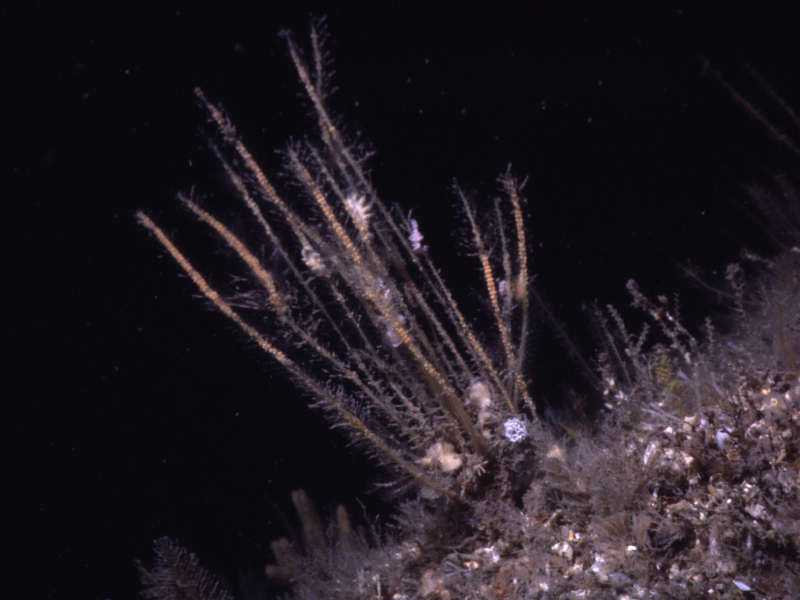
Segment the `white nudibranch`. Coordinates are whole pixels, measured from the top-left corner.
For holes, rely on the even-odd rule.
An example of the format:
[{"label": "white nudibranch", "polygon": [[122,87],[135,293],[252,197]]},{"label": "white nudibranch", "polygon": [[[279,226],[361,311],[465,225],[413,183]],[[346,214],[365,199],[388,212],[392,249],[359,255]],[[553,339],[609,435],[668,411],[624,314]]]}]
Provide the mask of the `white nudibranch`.
[{"label": "white nudibranch", "polygon": [[476,381],[471,384],[467,390],[467,397],[470,402],[474,403],[478,410],[478,425],[482,430],[484,437],[489,437],[490,431],[485,427],[492,416],[488,408],[492,405],[491,391],[488,386],[482,381]]},{"label": "white nudibranch", "polygon": [[454,471],[461,467],[463,463],[463,459],[455,450],[451,443],[439,441],[428,448],[425,456],[416,462],[425,466],[436,466],[442,471],[446,473]]},{"label": "white nudibranch", "polygon": [[365,196],[360,194],[352,193],[345,198],[345,207],[353,222],[361,235],[368,239],[372,236],[369,231],[369,223],[371,216],[371,208]]},{"label": "white nudibranch", "polygon": [[408,239],[414,252],[418,252],[423,249],[421,243],[424,237],[419,230],[419,228],[417,220],[412,218],[410,221],[411,231],[408,237]]},{"label": "white nudibranch", "polygon": [[315,274],[320,275],[325,272],[325,265],[319,253],[307,244],[302,247],[301,254],[303,263]]}]

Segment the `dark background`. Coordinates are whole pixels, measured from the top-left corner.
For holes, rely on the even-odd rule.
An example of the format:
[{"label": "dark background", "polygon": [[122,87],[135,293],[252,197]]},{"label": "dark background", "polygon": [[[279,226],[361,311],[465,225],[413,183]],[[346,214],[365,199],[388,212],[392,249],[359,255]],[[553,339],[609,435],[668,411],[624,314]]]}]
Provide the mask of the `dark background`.
[{"label": "dark background", "polygon": [[[736,257],[742,244],[765,251],[765,239],[739,210],[747,185],[796,171],[796,157],[769,139],[702,70],[705,55],[738,87],[764,100],[743,67],[750,62],[790,103],[800,99],[794,20],[753,7],[649,7],[646,14],[625,8],[560,10],[454,9],[392,5],[321,11],[253,2],[244,7],[195,8],[196,3],[118,6],[39,2],[23,12],[0,9],[4,25],[5,170],[11,182],[4,197],[6,324],[11,378],[3,393],[10,436],[6,493],[10,498],[12,581],[30,597],[125,599],[138,594],[133,559],[148,559],[153,538],[170,534],[192,549],[243,596],[258,590],[269,541],[293,526],[288,491],[304,486],[326,511],[343,501],[355,512],[386,513],[379,496],[369,493],[377,473],[307,408],[280,372],[230,324],[197,299],[190,283],[132,216],[144,208],[174,235],[196,227],[175,205],[175,194],[195,186],[208,198],[230,198],[220,169],[207,155],[205,118],[191,94],[195,85],[223,105],[268,173],[280,168],[279,150],[288,137],[315,133],[278,31],[290,28],[303,46],[311,16],[327,14],[336,86],[331,106],[349,131],[376,149],[370,173],[384,201],[414,209],[432,252],[461,299],[480,282],[474,257],[464,256],[464,228],[449,187],[454,177],[479,200],[497,194],[496,176],[511,162],[516,173],[529,176],[527,209],[534,268],[542,291],[577,339],[590,351],[580,303],[596,298],[625,307],[624,282],[634,275],[650,293],[681,291],[690,323],[714,308],[687,289],[675,265],[690,260],[713,271]],[[537,393],[556,402],[573,370],[543,325],[529,366]],[[237,220],[240,208],[220,200],[222,214]]]}]

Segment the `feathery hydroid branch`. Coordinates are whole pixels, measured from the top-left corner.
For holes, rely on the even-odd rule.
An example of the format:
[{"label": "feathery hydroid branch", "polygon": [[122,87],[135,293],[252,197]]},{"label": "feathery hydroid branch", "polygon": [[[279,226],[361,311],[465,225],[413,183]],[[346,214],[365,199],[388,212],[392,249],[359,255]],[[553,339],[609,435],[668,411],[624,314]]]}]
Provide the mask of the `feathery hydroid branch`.
[{"label": "feathery hydroid branch", "polygon": [[198,89],[196,94],[224,142],[212,146],[234,189],[274,250],[269,269],[239,236],[193,198],[179,195],[181,202],[242,260],[253,286],[247,307],[260,297],[269,317],[259,329],[252,325],[202,275],[148,216],[139,212],[139,221],[148,228],[209,300],[294,377],[336,425],[345,425],[355,438],[366,442],[380,459],[436,493],[455,498],[470,491],[489,463],[504,469],[495,459],[507,444],[516,444],[527,435],[524,422],[537,419],[523,367],[528,329],[528,260],[519,186],[508,172],[499,180],[512,209],[513,231],[504,231],[501,213],[496,226],[503,241],[500,262],[504,279],[497,281],[495,259],[486,247],[485,236],[461,191],[457,190],[468,218],[496,334],[485,339],[474,331],[421,243],[424,232],[417,220],[386,207],[368,181],[360,161],[348,147],[326,109],[320,38],[312,31],[312,69],[288,36],[289,53],[318,122],[322,147],[296,143],[287,149],[287,166],[298,182],[297,199],[287,201],[264,173],[224,113]]}]

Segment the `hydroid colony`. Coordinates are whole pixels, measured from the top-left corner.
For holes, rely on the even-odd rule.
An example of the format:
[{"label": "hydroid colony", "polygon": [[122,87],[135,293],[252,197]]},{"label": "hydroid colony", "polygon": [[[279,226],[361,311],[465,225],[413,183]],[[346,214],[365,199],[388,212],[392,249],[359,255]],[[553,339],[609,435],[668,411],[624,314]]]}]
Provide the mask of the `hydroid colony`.
[{"label": "hydroid colony", "polygon": [[[288,164],[301,189],[300,198],[287,199],[260,168],[226,116],[198,89],[196,93],[224,141],[217,155],[238,194],[280,261],[267,267],[241,239],[191,197],[179,196],[185,207],[235,252],[264,299],[264,307],[283,336],[262,332],[246,320],[146,213],[137,215],[202,292],[224,314],[235,322],[262,350],[283,367],[337,426],[344,427],[373,454],[434,494],[457,498],[467,495],[490,463],[495,464],[506,446],[523,442],[536,413],[523,369],[528,332],[528,258],[519,182],[508,172],[499,179],[506,198],[493,208],[502,242],[497,257],[490,254],[472,207],[461,190],[456,190],[466,214],[490,311],[491,337],[475,332],[424,247],[424,226],[397,209],[385,205],[365,175],[360,159],[349,149],[325,107],[322,43],[316,29],[311,32],[311,64],[306,64],[289,36],[286,40],[296,71],[318,119],[321,145],[294,145],[287,150]],[[310,204],[317,213],[312,216],[297,211],[297,201]]]},{"label": "hydroid colony", "polygon": [[[282,194],[261,169],[221,109],[197,92],[223,142],[215,151],[234,189],[272,251],[267,265],[243,239],[191,197],[181,196],[181,203],[235,255],[253,287],[243,296],[226,298],[147,214],[137,215],[209,301],[291,376],[314,404],[408,484],[392,535],[367,537],[355,531],[345,510],[338,509],[330,535],[303,491],[291,495],[302,524],[303,541],[275,540],[267,577],[289,584],[298,599],[625,598],[791,598],[800,587],[800,376],[800,252],[792,236],[779,259],[759,261],[766,267],[750,294],[737,264],[727,268],[729,291],[737,326],[725,339],[707,322],[704,336],[697,336],[682,325],[678,305],[663,295],[651,300],[633,280],[627,285],[634,304],[651,324],[632,332],[615,306],[594,308],[601,339],[597,385],[607,407],[583,433],[565,427],[559,434],[541,425],[525,371],[531,289],[520,183],[508,171],[499,180],[505,198],[494,203],[489,231],[481,227],[466,196],[456,187],[469,229],[487,312],[476,331],[432,262],[424,245],[425,227],[401,209],[385,205],[326,110],[322,47],[318,32],[312,28],[309,63],[287,35],[289,53],[318,123],[320,144],[291,145],[285,156],[297,184],[291,197]],[[157,541],[155,568],[142,571],[146,597],[162,600],[228,598],[193,558],[171,541]],[[266,312],[267,317],[254,324],[248,318]]]}]

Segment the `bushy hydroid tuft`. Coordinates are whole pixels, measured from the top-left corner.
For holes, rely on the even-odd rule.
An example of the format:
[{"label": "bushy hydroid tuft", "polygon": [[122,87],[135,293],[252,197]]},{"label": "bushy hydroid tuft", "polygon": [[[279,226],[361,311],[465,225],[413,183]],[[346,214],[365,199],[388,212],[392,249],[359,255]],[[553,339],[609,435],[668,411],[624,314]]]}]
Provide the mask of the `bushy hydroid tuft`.
[{"label": "bushy hydroid tuft", "polygon": [[[273,541],[266,577],[291,587],[295,598],[381,599],[594,598],[791,598],[800,588],[800,372],[800,258],[795,238],[777,258],[743,257],[762,266],[761,278],[748,281],[740,264],[731,265],[719,296],[730,301],[735,328],[723,336],[709,319],[700,334],[683,325],[678,297],[643,289],[632,279],[627,286],[634,309],[645,319],[635,330],[618,307],[596,303],[592,311],[600,346],[592,379],[605,406],[590,423],[544,425],[530,391],[531,375],[526,370],[532,299],[548,321],[554,318],[532,289],[522,197],[523,184],[508,171],[498,179],[504,197],[496,205],[488,232],[463,190],[454,187],[466,221],[486,311],[484,319],[468,319],[422,242],[433,234],[402,208],[386,205],[365,174],[363,156],[352,150],[327,110],[321,40],[315,27],[307,60],[287,34],[288,50],[319,127],[319,142],[289,145],[285,156],[296,185],[283,192],[260,167],[223,111],[198,90],[197,95],[220,139],[214,150],[231,184],[269,249],[269,262],[192,195],[179,197],[183,205],[237,259],[230,272],[245,273],[252,286],[245,302],[218,292],[219,272],[207,277],[148,214],[137,216],[206,298],[291,376],[309,400],[406,484],[391,531],[364,533],[353,526],[345,509],[339,508],[327,535],[311,500],[300,490],[291,495],[302,526],[302,539]],[[147,596],[171,600],[179,584],[194,598],[223,597],[194,559],[173,542],[158,542],[156,569],[142,572]],[[562,327],[554,327],[571,356],[578,353]],[[577,369],[589,371],[588,361],[579,358]]]},{"label": "bushy hydroid tuft", "polygon": [[488,331],[476,332],[423,245],[425,226],[400,207],[386,206],[366,176],[361,158],[351,149],[326,109],[321,39],[313,29],[308,63],[288,34],[286,38],[289,53],[319,125],[319,144],[292,144],[285,153],[297,187],[283,193],[261,169],[226,115],[199,90],[195,91],[222,140],[215,151],[235,191],[264,236],[274,260],[265,265],[243,239],[191,196],[179,196],[185,207],[235,253],[255,289],[260,289],[271,324],[262,331],[235,307],[147,214],[139,213],[139,222],[150,230],[202,292],[224,314],[234,321],[266,354],[283,366],[335,426],[344,428],[373,455],[432,494],[458,499],[477,491],[477,479],[488,469],[503,469],[504,445],[521,441],[526,422],[536,423],[536,412],[524,367],[528,330],[528,252],[521,197],[522,184],[508,171],[498,180],[505,196],[501,210],[510,223],[500,223],[502,244],[498,252],[491,254],[473,208],[460,188],[455,190],[465,213],[492,324]]}]

